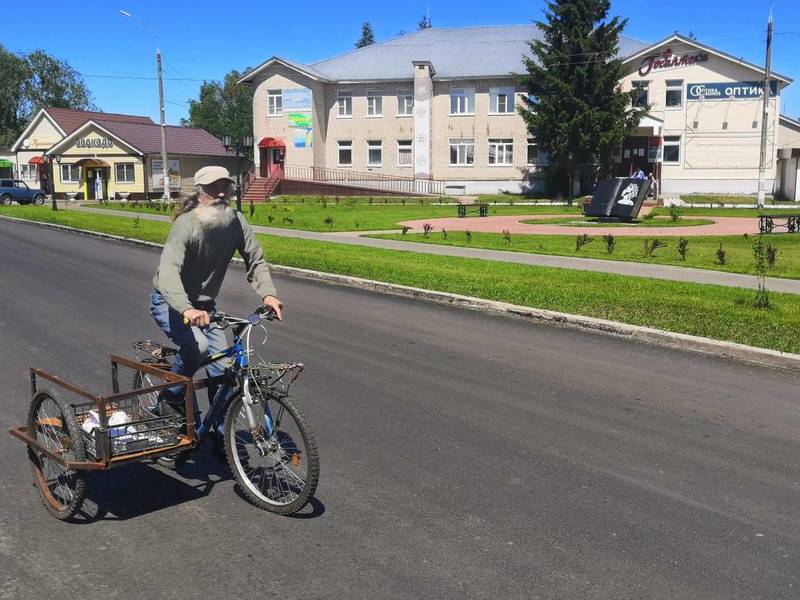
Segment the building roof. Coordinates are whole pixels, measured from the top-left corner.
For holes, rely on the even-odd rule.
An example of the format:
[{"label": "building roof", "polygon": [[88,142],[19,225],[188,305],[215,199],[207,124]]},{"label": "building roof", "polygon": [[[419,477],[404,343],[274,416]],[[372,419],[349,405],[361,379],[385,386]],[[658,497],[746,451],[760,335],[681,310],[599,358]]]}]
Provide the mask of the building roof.
[{"label": "building roof", "polygon": [[[97,119],[88,121],[68,135],[47,151],[48,154],[57,154],[60,147],[68,145],[86,129],[97,126],[141,154],[159,154],[161,150],[161,139],[160,126],[152,122],[148,123],[113,121]],[[231,155],[225,148],[220,140],[203,129],[187,127],[166,126],[167,153],[171,155],[192,155],[225,157]]]},{"label": "building roof", "polygon": [[89,111],[83,111],[59,108],[44,108],[47,113],[61,128],[65,134],[71,133],[90,120],[100,120],[112,122],[145,124],[148,125],[156,125],[149,117]]},{"label": "building roof", "polygon": [[[429,61],[434,65],[437,79],[492,77],[506,77],[523,71],[522,56],[529,53],[528,41],[541,38],[541,32],[535,24],[522,25],[445,28],[431,28],[404,35],[306,65],[274,57],[242,77],[239,82],[251,81],[252,77],[275,61],[283,62],[302,72],[317,74],[319,78],[330,81],[408,80],[413,78],[412,61]],[[625,36],[620,36],[619,55],[624,58],[651,45]]]}]

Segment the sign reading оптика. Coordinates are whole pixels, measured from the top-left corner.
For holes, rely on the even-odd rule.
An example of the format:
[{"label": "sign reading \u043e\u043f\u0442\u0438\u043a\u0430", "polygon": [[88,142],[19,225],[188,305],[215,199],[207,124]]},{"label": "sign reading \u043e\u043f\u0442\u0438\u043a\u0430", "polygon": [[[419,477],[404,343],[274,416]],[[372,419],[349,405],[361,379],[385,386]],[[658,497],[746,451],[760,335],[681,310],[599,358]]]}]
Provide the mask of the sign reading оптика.
[{"label": "sign reading \u043e\u043f\u0442\u0438\u043a\u0430", "polygon": [[[741,82],[713,83],[689,83],[687,86],[687,98],[690,100],[724,100],[738,98],[746,99],[763,97],[764,84],[760,81],[745,81]],[[777,96],[777,80],[771,80],[770,85],[770,96]]]}]

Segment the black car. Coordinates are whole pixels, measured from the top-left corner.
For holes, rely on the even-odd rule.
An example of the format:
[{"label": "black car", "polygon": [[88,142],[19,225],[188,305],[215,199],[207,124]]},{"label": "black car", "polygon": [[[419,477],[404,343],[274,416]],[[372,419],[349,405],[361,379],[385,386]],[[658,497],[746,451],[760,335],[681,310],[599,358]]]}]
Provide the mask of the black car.
[{"label": "black car", "polygon": [[43,205],[45,198],[45,192],[37,188],[30,188],[23,180],[5,179],[0,179],[0,205],[9,205],[15,200],[21,205],[30,204]]}]

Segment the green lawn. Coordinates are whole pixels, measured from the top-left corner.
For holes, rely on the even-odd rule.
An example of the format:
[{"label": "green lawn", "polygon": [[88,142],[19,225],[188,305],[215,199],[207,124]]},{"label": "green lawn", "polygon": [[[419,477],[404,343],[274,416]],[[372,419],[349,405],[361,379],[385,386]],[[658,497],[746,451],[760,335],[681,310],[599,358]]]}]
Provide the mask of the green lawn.
[{"label": "green lawn", "polygon": [[589,218],[573,217],[558,217],[560,218],[523,220],[522,223],[537,225],[553,224],[566,226],[591,228],[592,227],[679,227],[708,225],[713,223],[713,220],[705,219],[681,219],[675,222],[670,218],[658,217],[651,219],[639,220],[632,222],[604,221],[593,217]]},{"label": "green lawn", "polygon": [[[796,214],[800,213],[800,205],[792,205],[797,208],[789,209],[784,209],[766,208],[762,210],[751,208],[697,208],[681,207],[681,212],[684,217],[689,216],[711,216],[730,217],[755,218],[761,215],[777,215]],[[650,213],[656,216],[668,216],[670,213],[670,208],[664,207],[655,207]]]},{"label": "green lawn", "polygon": [[[376,204],[370,205],[362,199],[354,203],[342,201],[338,204],[334,202],[318,203],[315,198],[313,202],[303,203],[273,202],[255,205],[255,213],[251,215],[248,206],[243,207],[250,223],[257,225],[313,231],[360,231],[399,229],[398,222],[428,218],[455,217],[457,209],[454,205],[424,204],[414,203],[387,205]],[[580,207],[542,206],[489,206],[489,215],[543,214],[566,215],[580,215]],[[156,207],[142,204],[135,206],[130,203],[112,203],[91,206],[125,211],[168,214]],[[477,217],[471,214],[468,218]],[[333,220],[326,223],[328,218]]]},{"label": "green lawn", "polygon": [[[258,235],[267,256],[274,263],[324,271],[503,301],[533,307],[586,315],[791,352],[800,352],[800,295],[771,294],[772,307],[764,311],[753,307],[754,292],[749,290],[541,267],[377,249],[323,242]],[[0,214],[64,224],[85,229],[159,242],[166,238],[171,224],[63,210],[54,213],[44,207],[0,207]]]},{"label": "green lawn", "polygon": [[[713,194],[685,194],[680,196],[681,200],[688,203],[712,203],[717,204],[721,203],[728,204],[756,204],[758,198],[754,195]],[[765,204],[781,204],[780,200],[776,202],[772,196],[765,196]]]},{"label": "green lawn", "polygon": [[[427,238],[422,234],[387,234],[374,237],[453,246],[459,246],[552,255],[575,256],[590,258],[663,264],[749,274],[753,273],[752,243],[755,236],[686,236],[689,241],[686,260],[681,260],[677,249],[679,237],[658,237],[668,246],[655,250],[653,257],[644,258],[644,242],[654,238],[642,236],[615,236],[615,245],[613,253],[609,254],[603,236],[592,236],[590,231],[586,233],[594,240],[576,251],[576,236],[512,234],[509,241],[501,234],[472,232],[470,242],[465,232],[448,232],[446,239],[441,232],[433,232]],[[767,242],[779,249],[775,265],[769,272],[769,276],[800,279],[800,235],[772,234],[764,237]],[[726,265],[720,265],[716,255],[721,243],[726,253]]]}]

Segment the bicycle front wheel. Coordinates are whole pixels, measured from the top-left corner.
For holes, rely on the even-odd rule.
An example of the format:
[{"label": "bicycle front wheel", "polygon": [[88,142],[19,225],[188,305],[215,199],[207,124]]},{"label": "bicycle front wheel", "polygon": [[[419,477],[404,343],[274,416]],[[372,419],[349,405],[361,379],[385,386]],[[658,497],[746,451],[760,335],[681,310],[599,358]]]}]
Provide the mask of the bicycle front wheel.
[{"label": "bicycle front wheel", "polygon": [[250,407],[256,423],[256,428],[251,428],[243,395],[238,395],[231,402],[226,413],[224,435],[225,449],[228,462],[238,484],[250,501],[259,508],[284,515],[292,514],[304,507],[311,495],[315,492],[319,476],[319,462],[318,451],[313,434],[306,424],[299,408],[288,397],[264,396],[252,396],[256,402]]}]

